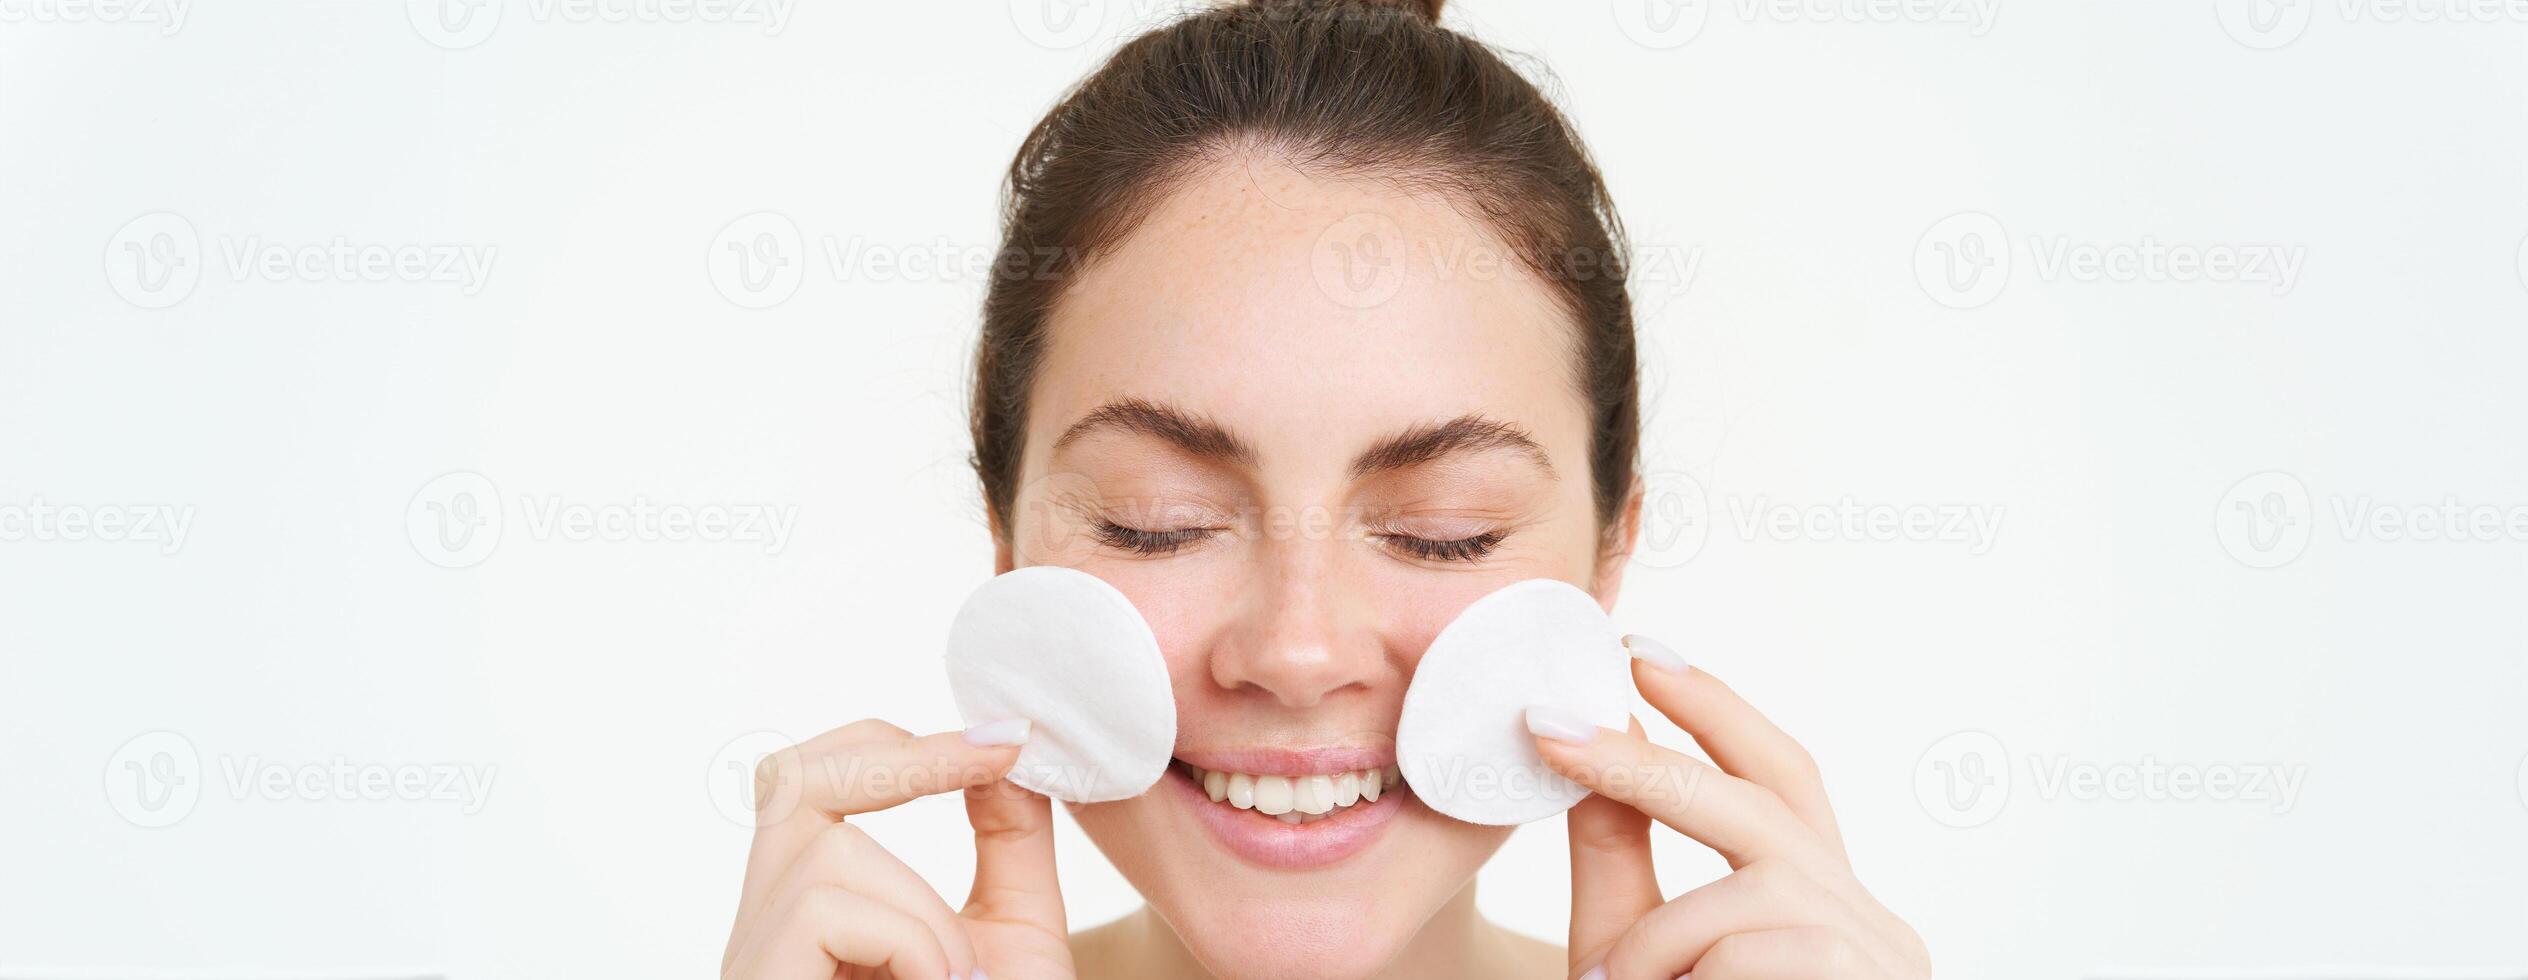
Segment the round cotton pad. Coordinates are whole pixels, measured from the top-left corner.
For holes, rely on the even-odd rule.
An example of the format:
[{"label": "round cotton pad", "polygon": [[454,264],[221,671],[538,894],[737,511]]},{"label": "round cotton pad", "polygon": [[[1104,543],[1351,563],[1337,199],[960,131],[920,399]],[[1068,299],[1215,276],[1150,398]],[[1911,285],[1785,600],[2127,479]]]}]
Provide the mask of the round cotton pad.
[{"label": "round cotton pad", "polygon": [[1633,696],[1627,654],[1609,618],[1586,592],[1559,580],[1534,579],[1501,588],[1472,603],[1438,635],[1422,657],[1404,697],[1396,740],[1399,770],[1417,798],[1437,812],[1472,824],[1515,825],[1562,813],[1585,797],[1589,791],[1548,769],[1534,748],[1524,717],[1529,705],[1544,704],[1576,712],[1602,726],[1624,728]]},{"label": "round cotton pad", "polygon": [[978,588],[959,610],[949,633],[946,658],[949,681],[960,715],[969,725],[1014,718],[1031,720],[1030,736],[1008,778],[1022,787],[1069,802],[1095,804],[1144,794],[1166,772],[1176,734],[1175,703],[1166,666],[1152,631],[1125,595],[1095,576],[1063,567],[1035,566],[999,575]]}]

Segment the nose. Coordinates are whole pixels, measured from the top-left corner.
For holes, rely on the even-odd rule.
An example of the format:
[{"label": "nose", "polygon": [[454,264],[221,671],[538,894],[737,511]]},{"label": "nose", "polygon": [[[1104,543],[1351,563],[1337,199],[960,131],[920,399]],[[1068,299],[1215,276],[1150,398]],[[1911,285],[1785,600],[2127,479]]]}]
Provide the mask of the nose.
[{"label": "nose", "polygon": [[1340,691],[1375,686],[1389,669],[1364,590],[1345,588],[1329,551],[1339,549],[1339,543],[1294,540],[1264,550],[1236,620],[1221,635],[1209,658],[1208,669],[1214,682],[1228,691],[1256,691],[1289,708],[1313,708]]}]

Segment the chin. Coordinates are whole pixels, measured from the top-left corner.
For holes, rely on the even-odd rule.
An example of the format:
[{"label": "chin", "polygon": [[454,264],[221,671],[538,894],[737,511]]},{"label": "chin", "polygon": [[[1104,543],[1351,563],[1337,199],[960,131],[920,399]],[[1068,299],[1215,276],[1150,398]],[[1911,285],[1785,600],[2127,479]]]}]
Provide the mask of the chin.
[{"label": "chin", "polygon": [[1296,824],[1212,800],[1203,786],[1203,770],[1178,762],[1151,792],[1128,801],[1071,808],[1078,823],[1206,969],[1223,978],[1300,978],[1332,980],[1373,976],[1397,960],[1434,915],[1462,892],[1511,831],[1453,821],[1426,808],[1398,783],[1373,804],[1366,800]]}]

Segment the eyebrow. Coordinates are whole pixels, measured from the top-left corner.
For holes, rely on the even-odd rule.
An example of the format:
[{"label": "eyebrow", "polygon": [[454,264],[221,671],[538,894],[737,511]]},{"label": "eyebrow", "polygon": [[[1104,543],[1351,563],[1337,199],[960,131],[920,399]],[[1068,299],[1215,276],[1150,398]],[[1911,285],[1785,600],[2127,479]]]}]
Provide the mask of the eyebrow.
[{"label": "eyebrow", "polygon": [[1351,471],[1354,478],[1425,464],[1450,455],[1508,449],[1526,457],[1551,479],[1556,473],[1545,450],[1523,429],[1508,422],[1472,414],[1437,423],[1419,426],[1382,441],[1356,458]]},{"label": "eyebrow", "polygon": [[1098,430],[1109,429],[1132,432],[1162,439],[1197,457],[1252,465],[1257,456],[1252,447],[1226,429],[1205,418],[1170,407],[1133,397],[1104,404],[1071,425],[1053,444],[1056,451]]},{"label": "eyebrow", "polygon": [[[1508,422],[1470,413],[1446,421],[1417,426],[1381,441],[1356,458],[1350,470],[1354,478],[1426,464],[1451,455],[1511,449],[1531,461],[1551,479],[1556,473],[1545,450],[1523,428]],[[1101,430],[1127,431],[1161,439],[1196,457],[1252,465],[1258,457],[1251,445],[1217,423],[1196,414],[1138,398],[1127,398],[1101,405],[1068,427],[1052,446],[1056,451]]]}]

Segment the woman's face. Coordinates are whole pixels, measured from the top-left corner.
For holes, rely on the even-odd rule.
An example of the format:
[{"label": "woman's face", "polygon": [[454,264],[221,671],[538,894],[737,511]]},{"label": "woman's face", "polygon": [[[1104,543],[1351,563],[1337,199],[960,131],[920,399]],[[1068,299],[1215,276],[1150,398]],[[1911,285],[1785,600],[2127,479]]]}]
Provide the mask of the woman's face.
[{"label": "woman's face", "polygon": [[[1093,573],[1126,593],[1152,625],[1171,671],[1178,709],[1177,764],[1148,795],[1074,810],[1078,822],[1210,969],[1305,976],[1367,973],[1389,962],[1506,838],[1510,830],[1459,823],[1422,807],[1402,786],[1312,820],[1310,796],[1394,764],[1393,735],[1405,689],[1426,646],[1464,606],[1501,585],[1538,576],[1574,582],[1612,603],[1621,556],[1601,550],[1588,464],[1589,412],[1575,384],[1575,330],[1543,282],[1515,263],[1493,233],[1443,201],[1376,182],[1314,179],[1268,159],[1236,158],[1183,183],[1124,241],[1087,264],[1054,311],[1032,399],[1021,479],[1000,565],[1060,564]],[[1196,772],[1243,773],[1254,788],[1214,803]],[[1270,816],[1283,779],[1297,801],[1289,816]]]}]

